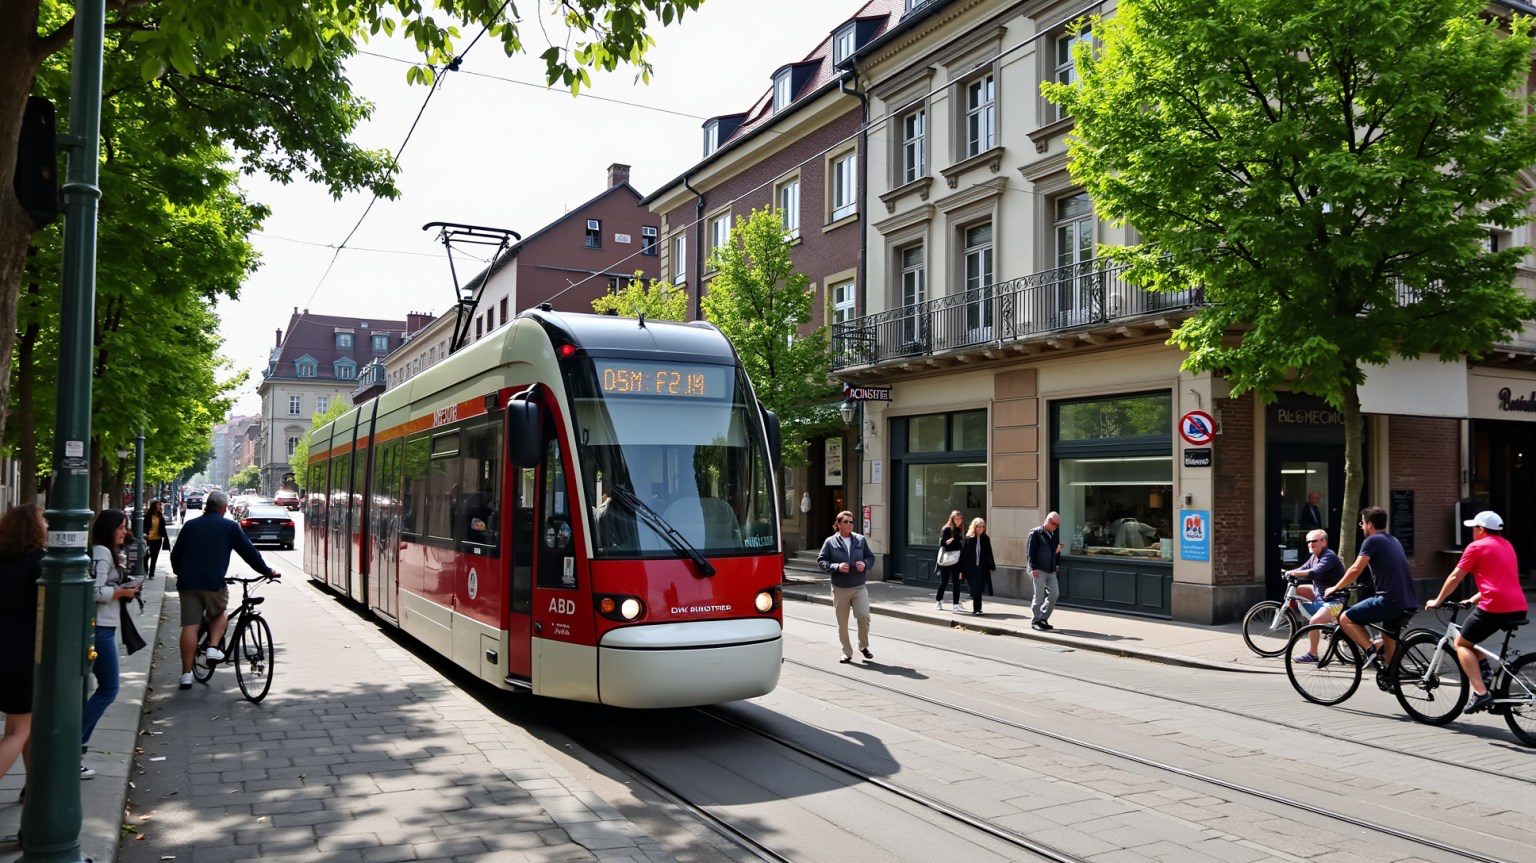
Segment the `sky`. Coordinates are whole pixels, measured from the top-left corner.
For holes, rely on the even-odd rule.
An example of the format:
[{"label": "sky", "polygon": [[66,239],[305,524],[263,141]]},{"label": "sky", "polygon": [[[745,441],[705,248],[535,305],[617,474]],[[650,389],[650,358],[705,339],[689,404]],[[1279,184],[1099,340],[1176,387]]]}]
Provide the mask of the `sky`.
[{"label": "sky", "polygon": [[[250,380],[236,393],[235,414],[255,415],[261,410],[256,390],[279,328],[285,328],[295,307],[319,314],[402,321],[408,312],[443,313],[455,299],[446,254],[434,234],[421,229],[427,222],[444,221],[508,228],[527,235],[605,190],[608,164],[631,164],[631,184],[645,196],[701,159],[702,124],[707,117],[746,110],[768,89],[773,71],[804,56],[863,4],[860,0],[707,0],[672,27],[653,29],[652,83],[637,83],[631,69],[595,74],[587,97],[543,88],[542,35],[531,20],[522,29],[529,53],[509,59],[490,39],[481,41],[437,89],[400,159],[399,199],[378,201],[341,254],[333,252],[363,215],[371,196],[357,193],[334,201],[322,187],[299,182],[287,186],[252,176],[241,181],[248,198],[269,205],[273,212],[253,241],[263,260],[236,300],[219,303],[223,352],[236,370],[250,369]],[[352,137],[361,147],[397,151],[429,90],[405,82],[406,64],[370,54],[411,60],[411,48],[399,39],[374,38],[347,67],[355,94],[375,104],[375,114]],[[461,280],[483,264],[459,259]]]}]

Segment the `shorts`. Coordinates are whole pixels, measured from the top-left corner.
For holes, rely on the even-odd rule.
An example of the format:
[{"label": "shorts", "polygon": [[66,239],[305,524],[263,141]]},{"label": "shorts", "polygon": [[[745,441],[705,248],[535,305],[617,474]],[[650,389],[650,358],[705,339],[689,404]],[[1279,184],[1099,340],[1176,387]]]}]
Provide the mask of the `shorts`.
[{"label": "shorts", "polygon": [[1527,611],[1499,612],[1489,612],[1481,608],[1475,608],[1461,627],[1461,637],[1474,644],[1481,642],[1498,631],[1503,624],[1526,620]]},{"label": "shorts", "polygon": [[228,607],[229,594],[227,589],[215,591],[195,590],[179,590],[181,609],[181,626],[199,626],[205,618],[212,619],[224,614]]},{"label": "shorts", "polygon": [[1377,624],[1389,635],[1396,636],[1401,627],[1407,609],[1388,605],[1382,596],[1371,596],[1353,605],[1344,613],[1350,622],[1362,625]]},{"label": "shorts", "polygon": [[0,669],[0,713],[11,715],[30,714],[33,710],[33,665],[30,654],[17,667]]},{"label": "shorts", "polygon": [[1316,601],[1305,601],[1301,602],[1301,606],[1305,611],[1309,619],[1317,614],[1320,609],[1327,607],[1331,612],[1331,618],[1335,620],[1340,616],[1343,606],[1342,601],[1332,600],[1320,600]]}]

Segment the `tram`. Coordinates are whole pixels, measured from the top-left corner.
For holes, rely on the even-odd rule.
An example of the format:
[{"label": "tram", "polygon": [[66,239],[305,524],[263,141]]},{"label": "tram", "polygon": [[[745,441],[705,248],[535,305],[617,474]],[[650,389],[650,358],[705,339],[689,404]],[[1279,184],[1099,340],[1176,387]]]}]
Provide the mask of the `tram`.
[{"label": "tram", "polygon": [[712,325],[553,312],[546,306],[525,313],[449,358],[314,431],[306,473],[304,566],[308,576],[494,685],[556,698],[638,708],[697,706],[763,695],[777,686],[782,658],[782,548],[774,483],[780,448],[779,421],[759,403],[730,342]]}]

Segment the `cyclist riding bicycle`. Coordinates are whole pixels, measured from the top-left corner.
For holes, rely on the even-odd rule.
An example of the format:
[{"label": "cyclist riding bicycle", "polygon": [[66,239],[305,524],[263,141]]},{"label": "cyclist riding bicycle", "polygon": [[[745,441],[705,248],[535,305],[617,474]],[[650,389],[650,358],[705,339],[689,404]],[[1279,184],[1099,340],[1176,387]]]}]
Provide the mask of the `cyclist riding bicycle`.
[{"label": "cyclist riding bicycle", "polygon": [[1456,566],[1448,576],[1437,597],[1424,605],[1427,610],[1438,608],[1470,572],[1479,591],[1466,602],[1477,606],[1462,626],[1455,644],[1458,661],[1475,695],[1462,712],[1470,714],[1486,708],[1493,700],[1480,667],[1480,660],[1473,647],[1508,624],[1526,619],[1528,604],[1520,584],[1517,556],[1513,546],[1503,536],[1504,522],[1496,512],[1483,511],[1463,524],[1473,528],[1473,542],[1468,545]]},{"label": "cyclist riding bicycle", "polygon": [[215,646],[221,644],[228,621],[228,589],[225,582],[231,551],[237,552],[257,573],[277,576],[279,572],[267,565],[237,522],[224,517],[228,506],[228,495],[220,489],[208,493],[202,515],[185,523],[171,552],[172,571],[178,576],[178,591],[181,602],[181,621],[180,652],[183,667],[178,689],[189,690],[193,682],[192,672],[197,646],[199,628],[206,616],[209,624],[209,647],[205,650],[209,662],[221,661],[225,654]]},{"label": "cyclist riding bicycle", "polygon": [[[1297,585],[1297,595],[1306,599],[1302,606],[1310,616],[1309,624],[1333,623],[1343,607],[1342,596],[1323,598],[1323,594],[1343,577],[1345,569],[1343,563],[1328,545],[1328,536],[1325,530],[1315,529],[1307,533],[1307,542],[1311,555],[1302,567],[1286,572],[1286,576],[1310,579],[1311,585]],[[1308,651],[1293,660],[1300,663],[1316,663],[1319,646],[1319,632],[1311,631]]]},{"label": "cyclist riding bicycle", "polygon": [[1360,525],[1366,535],[1355,560],[1341,580],[1323,594],[1325,598],[1342,593],[1369,569],[1375,588],[1374,595],[1354,604],[1340,616],[1339,623],[1343,632],[1364,651],[1364,659],[1367,666],[1377,659],[1377,651],[1370,639],[1366,624],[1377,624],[1383,629],[1382,667],[1387,668],[1395,650],[1397,633],[1406,611],[1416,607],[1417,600],[1406,555],[1398,540],[1386,532],[1387,516],[1384,509],[1373,506],[1362,509]]}]

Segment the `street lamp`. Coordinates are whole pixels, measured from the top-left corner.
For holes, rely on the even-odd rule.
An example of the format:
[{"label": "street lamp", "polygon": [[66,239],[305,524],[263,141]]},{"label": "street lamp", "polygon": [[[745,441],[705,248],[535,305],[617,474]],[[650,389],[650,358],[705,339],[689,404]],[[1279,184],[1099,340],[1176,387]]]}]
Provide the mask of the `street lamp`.
[{"label": "street lamp", "polygon": [[852,426],[858,408],[852,400],[846,400],[839,406],[839,411],[846,426]]}]

